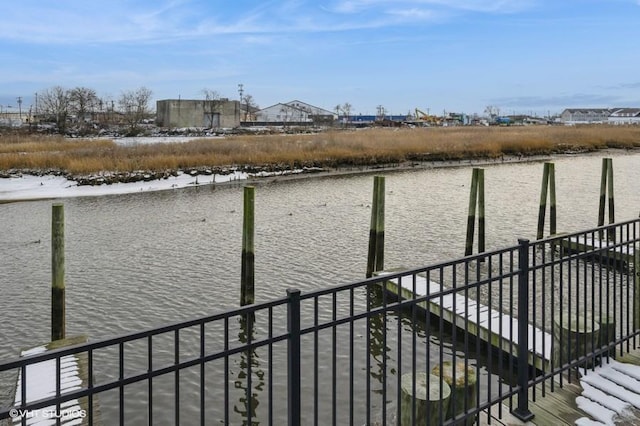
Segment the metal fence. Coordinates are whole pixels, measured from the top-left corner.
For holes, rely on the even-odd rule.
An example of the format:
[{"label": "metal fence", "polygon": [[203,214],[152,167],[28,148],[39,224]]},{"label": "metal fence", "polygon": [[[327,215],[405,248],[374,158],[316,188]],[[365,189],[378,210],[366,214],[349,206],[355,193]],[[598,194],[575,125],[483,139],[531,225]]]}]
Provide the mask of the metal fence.
[{"label": "metal fence", "polygon": [[[71,401],[78,401],[89,424],[314,424],[341,424],[358,425],[411,424],[426,416],[445,424],[477,421],[486,409],[495,405],[497,416],[507,409],[523,420],[531,416],[529,397],[537,387],[544,395],[567,381],[576,380],[576,367],[591,368],[613,356],[636,348],[640,311],[636,291],[640,219],[536,241],[521,240],[515,246],[411,270],[387,271],[367,280],[304,294],[294,288],[283,298],[206,317],[0,363],[0,380],[16,383],[17,397],[0,408],[0,420],[13,418],[13,424],[27,424],[27,414],[46,409],[61,412]],[[86,382],[62,393],[62,365],[69,356],[77,358]],[[41,380],[52,380],[55,390],[37,400],[30,400],[28,387]],[[50,363],[51,378],[38,377],[35,366]],[[411,397],[422,390],[434,401],[430,405]],[[445,382],[462,392],[447,393]]]}]

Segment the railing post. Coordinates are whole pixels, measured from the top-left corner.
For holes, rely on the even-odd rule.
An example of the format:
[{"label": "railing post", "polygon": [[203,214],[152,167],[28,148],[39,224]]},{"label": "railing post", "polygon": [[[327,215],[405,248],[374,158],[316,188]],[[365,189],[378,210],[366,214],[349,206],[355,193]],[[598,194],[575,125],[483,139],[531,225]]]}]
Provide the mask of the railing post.
[{"label": "railing post", "polygon": [[518,312],[517,316],[518,324],[518,360],[517,365],[518,370],[517,374],[518,396],[518,405],[513,414],[519,419],[524,422],[531,420],[534,416],[528,406],[528,392],[529,372],[528,351],[529,297],[529,240],[523,239],[519,239],[518,260]]},{"label": "railing post", "polygon": [[287,350],[288,380],[288,425],[293,426],[301,424],[301,381],[300,374],[301,370],[300,353],[300,290],[296,289],[287,289],[288,302],[287,319],[287,328],[289,335]]}]

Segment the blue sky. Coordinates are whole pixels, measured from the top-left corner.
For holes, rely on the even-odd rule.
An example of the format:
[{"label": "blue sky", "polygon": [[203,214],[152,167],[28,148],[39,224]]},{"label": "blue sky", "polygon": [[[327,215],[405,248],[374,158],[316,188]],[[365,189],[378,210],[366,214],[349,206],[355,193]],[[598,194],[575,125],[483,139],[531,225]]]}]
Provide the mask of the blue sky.
[{"label": "blue sky", "polygon": [[200,99],[204,88],[218,91],[222,96],[237,99],[240,82],[261,107],[296,99],[331,110],[338,104],[351,103],[355,114],[375,114],[379,104],[389,113],[402,114],[416,108],[433,113],[447,111],[482,113],[488,105],[500,107],[501,113],[557,113],[568,107],[597,107],[640,106],[640,0],[286,0],[282,1],[154,0],[91,2],[84,0],[24,0],[3,3],[0,18],[0,106],[17,108],[16,97],[23,97],[23,110],[33,103],[34,94],[54,86],[92,88],[103,98],[116,100],[122,91],[146,87],[153,91],[154,99]]}]

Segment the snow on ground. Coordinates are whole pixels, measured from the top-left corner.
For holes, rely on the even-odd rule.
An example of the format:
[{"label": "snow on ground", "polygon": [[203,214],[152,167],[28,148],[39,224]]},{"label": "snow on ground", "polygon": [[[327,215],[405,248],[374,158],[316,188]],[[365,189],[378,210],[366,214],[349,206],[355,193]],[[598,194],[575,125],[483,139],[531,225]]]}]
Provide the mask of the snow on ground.
[{"label": "snow on ground", "polygon": [[242,172],[235,172],[228,175],[203,175],[193,176],[188,174],[180,173],[175,177],[144,182],[104,184],[99,186],[92,186],[88,185],[78,186],[76,182],[57,176],[37,176],[25,175],[21,177],[4,178],[0,180],[0,201],[11,201],[58,198],[136,193],[143,192],[176,189],[192,186],[226,182],[247,179],[249,174]]},{"label": "snow on ground", "polygon": [[140,137],[126,137],[118,138],[108,137],[104,139],[112,140],[117,144],[123,146],[128,146],[152,144],[163,143],[182,143],[204,139],[210,140],[219,139],[224,139],[224,136],[197,136],[199,137],[191,136],[144,136]]},{"label": "snow on ground", "polygon": [[631,408],[640,409],[640,383],[637,379],[640,375],[640,366],[621,363],[610,359],[610,362],[598,367],[593,371],[582,371],[581,385],[583,389],[582,395],[576,399],[578,407],[595,419],[597,423],[590,423],[591,419],[583,418],[577,420],[575,425],[601,424],[613,426],[619,424],[637,424],[637,420]]}]

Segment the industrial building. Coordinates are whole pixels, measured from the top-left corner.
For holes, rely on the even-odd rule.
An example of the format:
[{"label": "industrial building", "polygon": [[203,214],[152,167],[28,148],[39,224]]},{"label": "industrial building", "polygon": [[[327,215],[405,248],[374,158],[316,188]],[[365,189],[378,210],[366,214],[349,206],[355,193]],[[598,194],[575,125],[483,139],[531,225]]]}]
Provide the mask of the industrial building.
[{"label": "industrial building", "polygon": [[156,123],[159,127],[174,128],[187,128],[191,127],[200,128],[235,128],[240,126],[241,113],[240,102],[226,99],[212,100],[192,100],[170,99],[157,101],[156,106]]},{"label": "industrial building", "polygon": [[627,124],[640,124],[640,108],[621,108],[617,109],[614,109],[608,118],[608,124],[622,125]]},{"label": "industrial building", "polygon": [[560,120],[562,122],[569,125],[576,124],[584,124],[607,123],[609,117],[611,113],[611,109],[601,108],[578,108],[576,109],[566,109],[561,113]]},{"label": "industrial building", "polygon": [[261,124],[272,125],[309,125],[311,124],[324,125],[332,124],[336,117],[333,112],[296,100],[285,103],[279,103],[260,110],[255,113],[256,121]]}]

